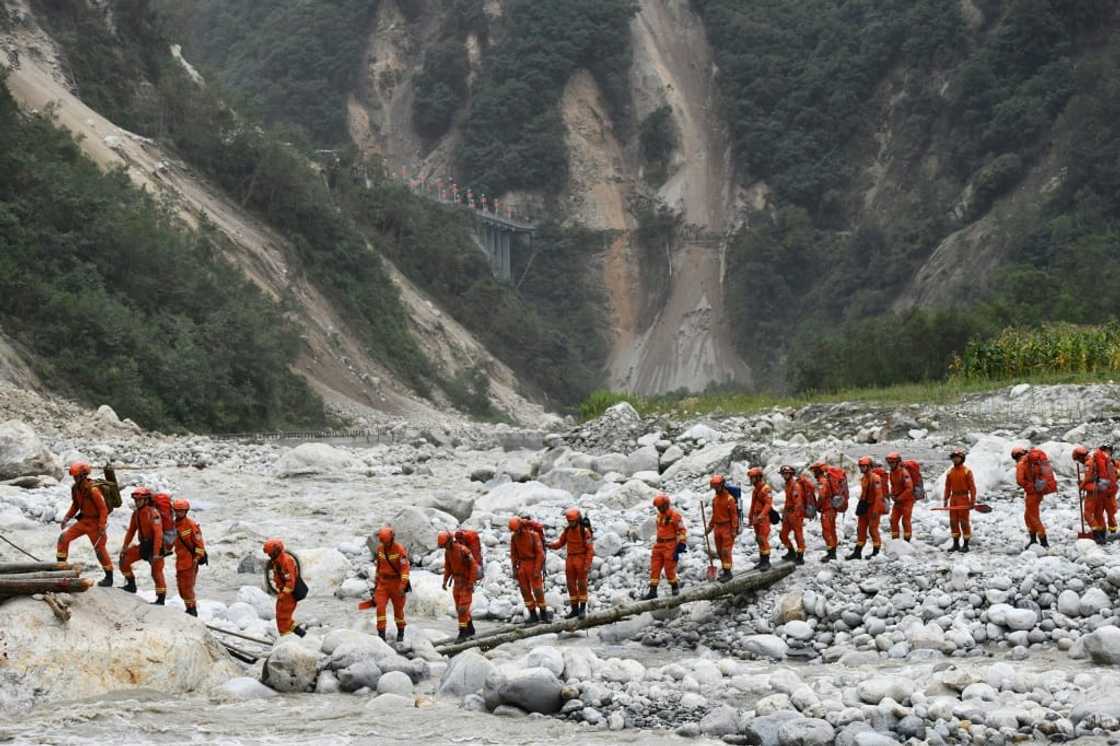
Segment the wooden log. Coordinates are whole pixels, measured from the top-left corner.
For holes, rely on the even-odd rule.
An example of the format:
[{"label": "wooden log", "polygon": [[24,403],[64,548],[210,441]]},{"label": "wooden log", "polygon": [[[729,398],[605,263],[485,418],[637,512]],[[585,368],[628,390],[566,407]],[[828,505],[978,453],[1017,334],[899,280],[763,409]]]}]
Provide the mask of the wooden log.
[{"label": "wooden log", "polygon": [[79,578],[81,573],[77,570],[60,570],[58,571],[52,571],[34,572],[14,574],[0,574],[0,580],[39,580],[69,578]]},{"label": "wooden log", "polygon": [[245,635],[241,633],[231,631],[215,626],[207,624],[207,629],[223,634],[229,635],[255,643],[269,647],[273,646],[273,642]]},{"label": "wooden log", "polygon": [[31,572],[35,572],[72,570],[74,569],[81,570],[81,565],[64,562],[25,562],[23,563],[0,563],[0,575],[19,574]]},{"label": "wooden log", "polygon": [[726,583],[706,582],[683,591],[677,596],[663,596],[652,600],[635,602],[612,607],[584,618],[566,619],[544,624],[507,628],[459,642],[451,640],[434,645],[437,652],[450,657],[468,649],[488,650],[500,645],[546,634],[577,631],[605,625],[647,612],[674,608],[689,603],[737,595],[767,587],[792,573],[796,567],[791,563],[785,562],[773,566],[765,571],[754,570],[739,574]]},{"label": "wooden log", "polygon": [[93,579],[75,578],[62,578],[58,579],[34,580],[18,580],[0,579],[0,596],[27,595],[52,592],[79,593],[87,590],[94,585]]},{"label": "wooden log", "polygon": [[58,619],[66,624],[71,618],[71,613],[69,609],[61,603],[53,593],[47,593],[44,597],[44,601],[49,607]]}]

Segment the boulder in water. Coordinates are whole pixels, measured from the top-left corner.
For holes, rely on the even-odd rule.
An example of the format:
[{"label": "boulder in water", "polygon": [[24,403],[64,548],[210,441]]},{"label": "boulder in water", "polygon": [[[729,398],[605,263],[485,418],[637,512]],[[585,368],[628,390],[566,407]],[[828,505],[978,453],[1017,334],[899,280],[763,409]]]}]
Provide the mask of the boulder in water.
[{"label": "boulder in water", "polygon": [[356,461],[349,453],[322,443],[305,443],[285,453],[276,463],[276,471],[280,477],[289,477],[319,474],[330,474],[344,472],[354,467]]}]

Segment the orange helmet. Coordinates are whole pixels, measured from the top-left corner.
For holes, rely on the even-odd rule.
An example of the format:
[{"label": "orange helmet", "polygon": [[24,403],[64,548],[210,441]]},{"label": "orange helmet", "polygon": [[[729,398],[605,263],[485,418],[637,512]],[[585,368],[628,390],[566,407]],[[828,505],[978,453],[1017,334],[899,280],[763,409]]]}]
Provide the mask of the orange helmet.
[{"label": "orange helmet", "polygon": [[395,539],[395,533],[393,529],[387,526],[381,528],[377,533],[377,537],[380,542],[384,544],[389,544]]},{"label": "orange helmet", "polygon": [[659,494],[654,497],[653,502],[654,507],[659,509],[662,507],[667,507],[670,505],[671,501],[668,495],[663,494]]},{"label": "orange helmet", "polygon": [[815,473],[819,473],[824,471],[827,467],[826,463],[822,461],[816,461],[808,468]]},{"label": "orange helmet", "polygon": [[173,501],[172,506],[173,510],[177,512],[189,512],[190,508],[190,504],[188,500],[180,498]]},{"label": "orange helmet", "polygon": [[451,532],[444,530],[438,532],[437,537],[437,543],[438,547],[443,547],[447,546],[450,542],[452,538]]},{"label": "orange helmet", "polygon": [[270,557],[274,558],[284,551],[284,544],[282,540],[278,538],[271,538],[264,542],[263,551]]},{"label": "orange helmet", "polygon": [[1011,449],[1010,455],[1013,460],[1017,461],[1028,452],[1027,449],[1021,446],[1016,446]]},{"label": "orange helmet", "polygon": [[570,522],[578,521],[581,517],[581,513],[579,509],[575,507],[571,507],[566,510],[564,514],[566,519]]},{"label": "orange helmet", "polygon": [[76,480],[81,477],[87,476],[91,474],[92,469],[89,463],[82,461],[76,461],[69,466],[69,475]]},{"label": "orange helmet", "polygon": [[1089,452],[1087,448],[1081,444],[1073,448],[1072,455],[1073,460],[1083,462],[1088,458]]},{"label": "orange helmet", "polygon": [[508,525],[509,529],[514,532],[518,531],[521,527],[522,523],[522,519],[518,516],[514,516],[510,518]]},{"label": "orange helmet", "polygon": [[858,467],[871,467],[873,464],[873,459],[869,456],[864,456],[859,458],[858,463]]},{"label": "orange helmet", "polygon": [[709,481],[709,486],[716,489],[720,488],[724,485],[725,481],[724,477],[720,474],[716,474],[711,477]]},{"label": "orange helmet", "polygon": [[748,477],[752,480],[762,478],[764,475],[763,469],[760,467],[752,467],[747,471]]},{"label": "orange helmet", "polygon": [[131,497],[134,499],[149,498],[153,495],[151,489],[145,486],[137,486],[132,492]]},{"label": "orange helmet", "polygon": [[950,459],[958,457],[963,461],[966,457],[966,454],[964,450],[959,448],[953,450],[950,454]]},{"label": "orange helmet", "polygon": [[900,462],[902,458],[900,453],[896,451],[892,451],[886,455],[886,462]]}]

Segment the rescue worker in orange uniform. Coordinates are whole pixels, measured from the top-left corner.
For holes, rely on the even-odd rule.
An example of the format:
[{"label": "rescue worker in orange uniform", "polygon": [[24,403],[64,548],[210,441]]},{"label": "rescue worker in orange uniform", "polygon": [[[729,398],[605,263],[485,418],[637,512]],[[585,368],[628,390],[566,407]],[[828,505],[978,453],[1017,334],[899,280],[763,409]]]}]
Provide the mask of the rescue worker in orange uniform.
[{"label": "rescue worker in orange uniform", "polygon": [[[90,480],[91,468],[89,464],[84,462],[74,462],[69,469],[70,476],[75,480],[71,490],[71,505],[61,522],[61,529],[56,548],[56,561],[67,562],[70,543],[80,536],[87,536],[92,544],[97,558],[105,574],[103,579],[97,584],[101,587],[113,587],[113,566],[107,548],[107,523],[109,515],[109,509],[101,492]],[[76,524],[68,528],[68,523],[77,516]]]},{"label": "rescue worker in orange uniform", "polygon": [[405,612],[405,596],[411,589],[409,577],[410,565],[407,552],[403,546],[395,541],[395,531],[389,527],[382,527],[377,534],[378,543],[374,555],[376,583],[374,593],[376,609],[376,624],[379,637],[384,640],[386,636],[387,618],[387,608],[391,601],[393,608],[397,642],[403,641],[406,627]]},{"label": "rescue worker in orange uniform", "polygon": [[810,466],[810,470],[817,480],[818,506],[821,520],[822,536],[827,551],[821,558],[822,564],[837,559],[838,536],[836,529],[836,519],[839,505],[834,504],[834,497],[840,497],[837,492],[828,470],[828,465],[821,461],[817,461]]},{"label": "rescue worker in orange uniform", "polygon": [[951,454],[952,465],[946,477],[944,492],[944,506],[949,508],[950,527],[953,543],[948,552],[968,552],[971,533],[970,514],[976,503],[977,492],[972,472],[964,463],[966,455],[962,449],[956,449]]},{"label": "rescue worker in orange uniform", "polygon": [[718,578],[722,583],[731,579],[733,562],[732,553],[734,542],[741,530],[739,519],[739,506],[735,497],[728,491],[725,478],[718,474],[711,477],[709,484],[714,491],[711,508],[711,521],[706,532],[714,534],[714,542],[721,565],[721,571]]},{"label": "rescue worker in orange uniform", "polygon": [[515,515],[508,523],[512,534],[510,541],[510,555],[515,577],[517,578],[523,600],[529,613],[527,623],[549,622],[550,618],[544,596],[543,574],[545,563],[545,550],[540,535],[530,523]]},{"label": "rescue worker in orange uniform", "polygon": [[174,546],[176,562],[176,575],[178,592],[185,605],[187,615],[198,617],[195,589],[199,565],[205,565],[208,561],[200,525],[189,517],[190,503],[185,499],[175,499],[172,505],[175,517],[176,540]]},{"label": "rescue worker in orange uniform", "polygon": [[452,593],[457,612],[459,632],[457,640],[465,640],[476,634],[471,611],[475,584],[480,575],[480,565],[470,547],[467,543],[457,538],[458,532],[453,536],[449,531],[440,531],[437,535],[437,545],[445,550],[442,588],[446,591],[449,581],[453,584]]},{"label": "rescue worker in orange uniform", "polygon": [[654,544],[651,551],[649,590],[642,600],[656,599],[662,571],[670,584],[672,596],[679,595],[679,583],[677,568],[680,554],[687,549],[686,541],[687,534],[682,515],[671,507],[671,501],[668,495],[658,493],[652,501],[656,511],[656,531]]},{"label": "rescue worker in orange uniform", "polygon": [[1032,474],[1028,457],[1029,449],[1019,446],[1011,448],[1011,459],[1016,462],[1016,482],[1024,490],[1025,502],[1024,518],[1029,537],[1027,548],[1037,543],[1044,547],[1048,547],[1048,540],[1045,526],[1042,521],[1040,512],[1043,496],[1036,483],[1036,475]]},{"label": "rescue worker in orange uniform", "polygon": [[1085,466],[1085,471],[1080,474],[1081,480],[1079,487],[1084,492],[1084,504],[1083,509],[1084,519],[1097,543],[1102,545],[1106,543],[1106,504],[1110,490],[1108,482],[1108,465],[1113,463],[1101,449],[1090,453],[1085,446],[1078,445],[1073,449],[1072,456],[1073,460]]},{"label": "rescue worker in orange uniform", "polygon": [[[1116,479],[1112,478],[1110,486],[1105,495],[1104,502],[1104,510],[1107,521],[1107,529],[1109,535],[1118,533],[1117,516],[1117,494],[1120,487]],[[1113,448],[1111,444],[1101,445],[1099,450],[1107,456],[1107,464],[1113,478],[1118,470],[1117,463],[1113,458]]]},{"label": "rescue worker in orange uniform", "polygon": [[912,516],[915,500],[913,479],[907,469],[903,466],[901,454],[897,452],[890,452],[886,457],[886,461],[889,468],[889,491],[892,501],[892,506],[890,516],[891,538],[895,540],[902,538],[909,543],[912,538]]},{"label": "rescue worker in orange uniform", "polygon": [[[786,549],[786,554],[782,556],[783,561],[792,561],[799,565],[804,564],[805,543],[803,530],[807,498],[802,485],[796,474],[796,470],[791,465],[783,465],[779,471],[785,481],[785,499],[782,512],[782,521],[779,540]],[[791,532],[796,545],[790,538]]]},{"label": "rescue worker in orange uniform", "polygon": [[873,557],[879,553],[881,547],[880,522],[882,515],[886,512],[885,495],[888,487],[874,470],[874,463],[870,456],[863,456],[858,461],[858,467],[861,474],[861,493],[857,510],[858,521],[857,526],[857,542],[852,552],[844,559],[851,560],[863,558],[863,550],[869,534],[873,544],[873,551],[867,558]]},{"label": "rescue worker in orange uniform", "polygon": [[548,544],[548,548],[556,550],[567,546],[565,566],[566,579],[571,609],[566,618],[585,617],[588,598],[588,578],[594,556],[593,535],[591,529],[585,525],[581,511],[575,507],[571,507],[564,512],[567,524],[555,541]]},{"label": "rescue worker in orange uniform", "polygon": [[456,542],[466,545],[471,552],[478,565],[477,575],[477,579],[481,579],[485,577],[485,565],[482,552],[481,543],[481,538],[477,531],[469,529],[465,529],[459,528],[454,533],[454,538]]},{"label": "rescue worker in orange uniform", "polygon": [[281,636],[293,633],[302,638],[306,633],[303,627],[295,623],[294,614],[298,603],[295,597],[296,588],[300,578],[299,568],[295,559],[285,548],[283,541],[278,538],[272,538],[264,542],[263,551],[271,559],[272,581],[277,593],[276,608],[276,618],[277,630]]},{"label": "rescue worker in orange uniform", "polygon": [[[122,589],[133,594],[137,591],[132,565],[140,559],[149,562],[156,593],[155,605],[164,605],[167,591],[164,573],[163,538],[163,526],[159,511],[151,503],[151,490],[145,487],[137,487],[132,494],[135,505],[122,545],[120,557],[120,566],[126,582]],[[134,537],[140,539],[138,544],[131,544]]]},{"label": "rescue worker in orange uniform", "polygon": [[769,538],[771,527],[771,512],[773,508],[772,491],[770,485],[766,483],[763,470],[758,467],[752,467],[748,472],[748,477],[753,487],[750,509],[747,518],[748,524],[753,528],[758,546],[760,558],[755,567],[761,570],[770,569],[770,547]]}]

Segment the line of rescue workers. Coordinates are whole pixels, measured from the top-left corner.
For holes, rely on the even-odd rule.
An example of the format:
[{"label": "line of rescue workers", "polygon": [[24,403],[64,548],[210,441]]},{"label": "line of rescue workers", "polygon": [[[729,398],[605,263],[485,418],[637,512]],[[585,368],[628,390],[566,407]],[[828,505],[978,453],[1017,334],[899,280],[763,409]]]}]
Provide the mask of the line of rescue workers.
[{"label": "line of rescue workers", "polygon": [[[841,467],[817,461],[805,475],[788,465],[780,467],[786,497],[781,513],[774,509],[772,490],[759,466],[747,471],[752,488],[749,505],[744,510],[741,490],[719,475],[712,476],[711,522],[704,518],[704,537],[712,533],[724,583],[732,577],[732,547],[745,526],[752,528],[760,557],[754,568],[770,567],[770,525],[781,524],[779,538],[787,553],[781,559],[803,565],[805,549],[804,521],[819,516],[826,551],[820,562],[837,560],[837,519],[849,509],[848,473]],[[137,591],[133,567],[140,559],[149,563],[158,605],[165,604],[164,558],[174,553],[177,585],[188,614],[198,616],[195,584],[199,567],[208,563],[200,525],[189,517],[190,502],[141,486],[132,489],[134,508],[118,559],[128,593]],[[551,621],[544,594],[545,549],[566,549],[565,568],[571,619],[587,614],[588,578],[595,554],[590,520],[575,506],[565,510],[566,525],[554,541],[547,541],[543,526],[529,515],[510,517],[510,559],[531,624]],[[882,467],[868,455],[859,459],[860,484],[855,544],[845,560],[875,557],[881,550],[880,519],[889,512],[891,538],[912,541],[912,508],[926,496],[919,463],[892,451]],[[114,586],[113,565],[107,549],[107,520],[112,508],[102,492],[116,484],[92,480],[90,464],[76,461],[68,470],[73,478],[72,503],[63,520],[56,559],[66,561],[70,542],[81,536],[89,537],[105,575],[99,586]],[[1080,445],[1071,454],[1077,465],[1082,521],[1090,530],[1081,534],[1103,544],[1107,533],[1117,533],[1117,468],[1110,444],[1092,451]],[[376,627],[383,640],[386,634],[388,606],[392,606],[398,642],[405,637],[405,595],[411,591],[409,554],[386,525],[370,543],[376,582],[371,598],[358,608],[376,608]],[[444,550],[443,589],[451,588],[457,613],[460,641],[476,634],[471,612],[475,585],[485,574],[479,534],[471,529],[438,532],[437,545]],[[658,494],[653,500],[656,524],[646,599],[656,598],[662,575],[675,596],[679,593],[678,562],[686,548],[687,527],[668,495]],[[1057,492],[1057,482],[1047,454],[1040,449],[1016,447],[1010,452],[1025,499],[1024,517],[1030,545],[1049,546],[1040,508],[1045,495]],[[271,589],[276,595],[276,623],[279,634],[305,634],[294,618],[297,605],[308,594],[296,556],[276,537],[263,543]],[[986,507],[977,503],[977,489],[963,449],[951,452],[952,465],[945,478],[942,508],[947,512],[952,540],[948,552],[968,552],[972,534],[971,511]],[[868,538],[872,544],[871,554],[863,556]]]}]

